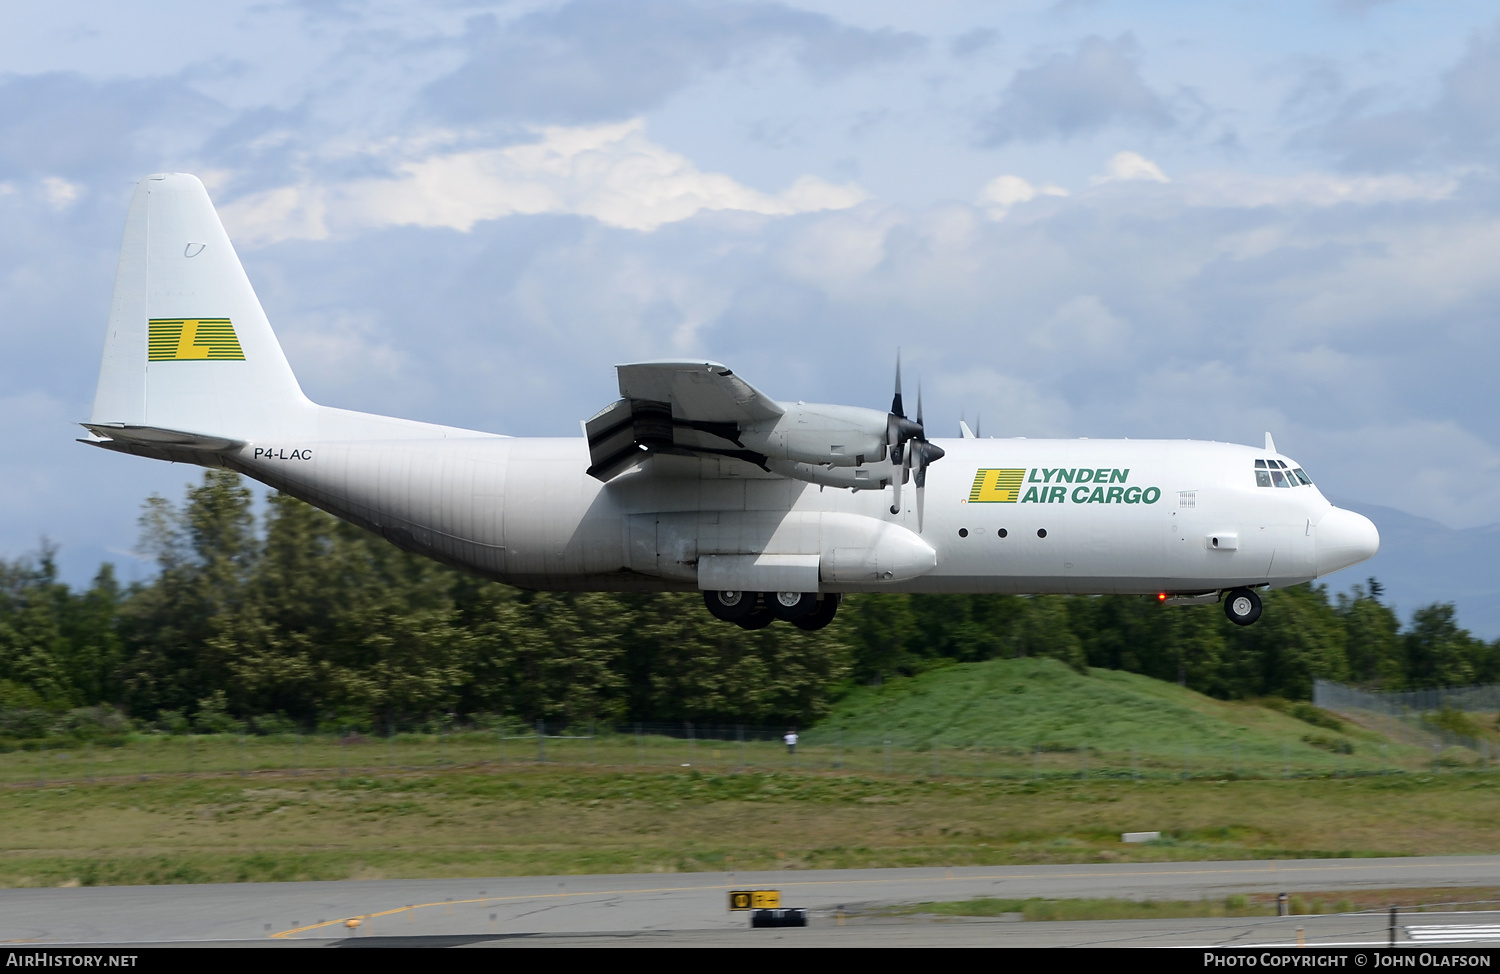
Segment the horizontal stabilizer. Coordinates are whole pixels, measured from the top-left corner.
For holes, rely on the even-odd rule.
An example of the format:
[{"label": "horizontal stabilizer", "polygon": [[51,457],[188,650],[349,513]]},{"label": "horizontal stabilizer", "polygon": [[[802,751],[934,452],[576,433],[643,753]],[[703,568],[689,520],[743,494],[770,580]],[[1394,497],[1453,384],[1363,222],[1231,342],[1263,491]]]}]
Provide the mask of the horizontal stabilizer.
[{"label": "horizontal stabilizer", "polygon": [[213,466],[218,466],[213,461],[214,455],[237,450],[246,445],[244,441],[162,428],[116,424],[83,424],[90,433],[89,437],[79,438],[79,442],[119,452],[151,458]]}]

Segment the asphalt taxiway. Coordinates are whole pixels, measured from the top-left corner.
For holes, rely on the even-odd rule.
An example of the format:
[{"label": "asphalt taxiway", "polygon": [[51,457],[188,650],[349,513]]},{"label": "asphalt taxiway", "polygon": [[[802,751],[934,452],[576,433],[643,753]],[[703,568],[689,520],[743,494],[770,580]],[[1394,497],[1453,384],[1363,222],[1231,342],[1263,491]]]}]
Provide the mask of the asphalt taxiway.
[{"label": "asphalt taxiway", "polygon": [[[112,944],[223,943],[279,945],[583,946],[964,945],[1182,945],[1296,943],[1299,925],[1307,943],[1385,942],[1385,916],[1264,918],[1036,923],[871,916],[880,906],[978,897],[1025,898],[1116,897],[1134,899],[1214,899],[1237,893],[1358,890],[1381,888],[1500,885],[1500,856],[1158,863],[489,878],[0,890],[0,941],[16,944]],[[746,914],[728,911],[729,889],[779,888],[783,905],[809,909],[811,924],[803,929],[749,930]]]}]

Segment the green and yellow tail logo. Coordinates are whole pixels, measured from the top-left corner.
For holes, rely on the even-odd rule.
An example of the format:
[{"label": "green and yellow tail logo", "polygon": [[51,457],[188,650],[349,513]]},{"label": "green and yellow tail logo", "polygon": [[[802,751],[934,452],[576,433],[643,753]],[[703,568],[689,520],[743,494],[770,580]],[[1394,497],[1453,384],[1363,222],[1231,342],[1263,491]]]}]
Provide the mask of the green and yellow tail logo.
[{"label": "green and yellow tail logo", "polygon": [[208,360],[213,361],[245,361],[245,356],[229,318],[200,318],[196,319],[150,319],[148,361]]},{"label": "green and yellow tail logo", "polygon": [[1017,503],[1026,468],[1017,469],[978,469],[968,498],[970,502],[986,502]]}]

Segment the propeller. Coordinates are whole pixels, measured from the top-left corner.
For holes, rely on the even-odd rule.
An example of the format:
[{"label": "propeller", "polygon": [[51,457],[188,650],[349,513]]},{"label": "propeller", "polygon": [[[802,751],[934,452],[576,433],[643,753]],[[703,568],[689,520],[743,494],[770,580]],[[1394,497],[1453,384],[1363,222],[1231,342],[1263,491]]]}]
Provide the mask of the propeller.
[{"label": "propeller", "polygon": [[926,470],[928,465],[945,456],[945,451],[927,440],[923,423],[922,397],[920,386],[918,392],[917,416],[915,422],[907,419],[904,410],[901,383],[900,355],[898,350],[893,401],[887,427],[890,459],[894,467],[899,467],[899,473],[892,478],[893,494],[891,514],[899,514],[901,509],[901,487],[912,474],[914,466],[918,512],[919,534],[923,525]]},{"label": "propeller", "polygon": [[893,497],[890,509],[892,514],[899,514],[901,510],[901,488],[910,475],[911,451],[905,451],[900,461],[899,472],[893,479],[892,483],[893,489]]},{"label": "propeller", "polygon": [[906,442],[923,433],[920,423],[914,423],[907,419],[904,410],[902,392],[900,354],[898,349],[895,377],[895,389],[890,412],[887,423],[887,437],[889,457],[894,466],[902,465]]},{"label": "propeller", "polygon": [[916,468],[914,476],[916,492],[919,535],[923,530],[925,482],[928,465],[946,456],[944,450],[926,439],[922,415],[922,398],[919,384],[917,415],[917,426],[922,430],[912,441],[908,456],[915,455]]}]

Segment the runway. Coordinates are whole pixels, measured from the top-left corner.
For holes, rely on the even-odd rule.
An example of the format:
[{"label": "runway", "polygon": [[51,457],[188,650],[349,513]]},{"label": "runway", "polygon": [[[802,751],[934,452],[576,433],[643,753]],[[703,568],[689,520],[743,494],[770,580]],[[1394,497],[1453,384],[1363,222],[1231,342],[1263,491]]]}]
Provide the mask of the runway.
[{"label": "runway", "polygon": [[[1384,942],[1384,917],[1068,922],[1022,922],[870,917],[869,909],[884,905],[981,897],[1180,899],[1220,898],[1236,893],[1352,890],[1377,888],[1500,885],[1500,856],[1160,863],[578,876],[0,890],[0,940],[15,944],[77,944],[258,943],[268,946],[414,944],[437,946],[892,945],[1200,945],[1238,943],[1295,943],[1297,925],[1309,942]],[[739,888],[780,888],[783,905],[811,910],[811,924],[806,929],[750,930],[746,914],[727,911],[727,892]]]}]

